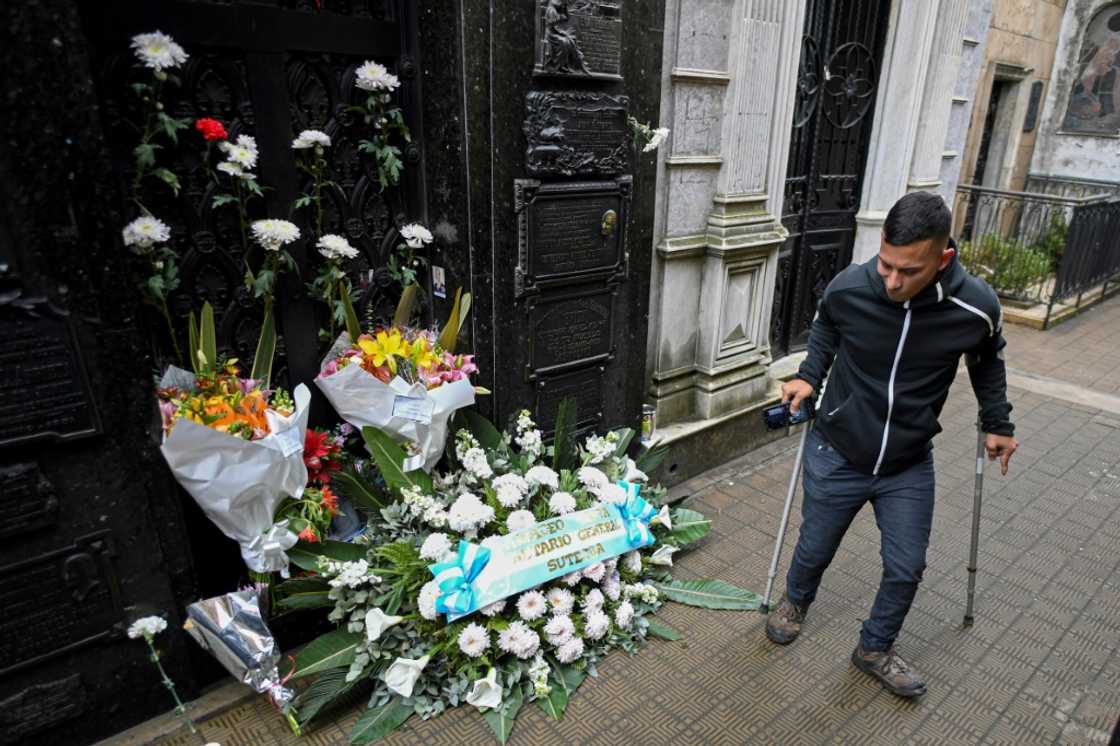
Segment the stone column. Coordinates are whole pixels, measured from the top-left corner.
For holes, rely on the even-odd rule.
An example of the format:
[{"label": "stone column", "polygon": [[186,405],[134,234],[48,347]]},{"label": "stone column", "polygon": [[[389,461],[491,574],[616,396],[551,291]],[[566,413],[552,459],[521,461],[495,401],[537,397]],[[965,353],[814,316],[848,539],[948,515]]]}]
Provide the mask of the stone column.
[{"label": "stone column", "polygon": [[785,236],[780,214],[805,0],[735,0],[722,3],[697,0],[671,0],[667,4],[662,109],[662,122],[673,129],[669,151],[659,172],[657,250],[654,264],[649,346],[650,396],[658,406],[659,424],[726,417],[758,402],[768,390],[769,330],[777,254]]},{"label": "stone column", "polygon": [[908,191],[925,190],[937,190],[941,183],[940,173],[945,150],[946,136],[953,99],[953,93],[961,62],[964,27],[967,14],[967,0],[941,0],[925,84],[908,187]]},{"label": "stone column", "polygon": [[[862,262],[877,253],[882,226],[888,211],[895,201],[907,191],[913,163],[931,50],[936,32],[936,23],[942,0],[898,0],[893,3],[876,104],[875,119],[868,158],[860,211],[856,216],[857,230],[853,251],[853,262]],[[940,136],[944,138],[944,124]]]}]

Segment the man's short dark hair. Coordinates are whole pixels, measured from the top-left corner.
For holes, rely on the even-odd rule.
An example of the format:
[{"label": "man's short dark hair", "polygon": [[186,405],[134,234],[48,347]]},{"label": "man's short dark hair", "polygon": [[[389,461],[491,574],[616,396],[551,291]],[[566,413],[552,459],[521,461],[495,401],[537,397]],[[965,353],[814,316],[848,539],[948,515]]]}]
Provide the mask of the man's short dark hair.
[{"label": "man's short dark hair", "polygon": [[951,212],[940,195],[931,192],[919,191],[906,194],[894,204],[888,213],[883,228],[884,238],[890,245],[903,246],[933,238],[934,247],[943,247],[949,238],[951,227]]}]

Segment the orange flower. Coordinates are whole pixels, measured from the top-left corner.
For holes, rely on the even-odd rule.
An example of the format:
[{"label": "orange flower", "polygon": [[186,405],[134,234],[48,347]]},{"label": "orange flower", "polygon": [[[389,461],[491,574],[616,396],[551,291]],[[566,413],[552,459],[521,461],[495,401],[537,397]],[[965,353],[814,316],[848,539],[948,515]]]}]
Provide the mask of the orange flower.
[{"label": "orange flower", "polygon": [[331,516],[338,514],[338,500],[329,487],[324,485],[321,490],[323,504]]},{"label": "orange flower", "polygon": [[239,399],[236,406],[228,400],[219,396],[210,397],[206,402],[205,411],[208,416],[217,418],[210,426],[220,431],[228,431],[232,425],[239,422],[244,424],[252,431],[259,431],[267,434],[270,430],[265,414],[267,405],[259,391],[255,391]]},{"label": "orange flower", "polygon": [[309,524],[299,533],[298,538],[309,543],[315,543],[320,541],[320,537],[312,525]]}]

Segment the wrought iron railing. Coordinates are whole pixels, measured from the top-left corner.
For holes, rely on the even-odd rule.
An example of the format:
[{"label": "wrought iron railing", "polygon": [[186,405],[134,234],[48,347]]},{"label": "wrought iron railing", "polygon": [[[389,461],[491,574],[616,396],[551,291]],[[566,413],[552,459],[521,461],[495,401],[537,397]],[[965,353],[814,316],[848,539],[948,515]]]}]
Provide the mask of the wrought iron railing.
[{"label": "wrought iron railing", "polygon": [[982,277],[1005,299],[1029,306],[1045,306],[1043,328],[1048,327],[1056,305],[1073,302],[1078,309],[1086,296],[1100,289],[1102,296],[1120,275],[1120,200],[1099,196],[1078,198],[994,189],[972,185],[958,186],[954,217],[954,233],[957,237],[961,261],[972,273]]}]

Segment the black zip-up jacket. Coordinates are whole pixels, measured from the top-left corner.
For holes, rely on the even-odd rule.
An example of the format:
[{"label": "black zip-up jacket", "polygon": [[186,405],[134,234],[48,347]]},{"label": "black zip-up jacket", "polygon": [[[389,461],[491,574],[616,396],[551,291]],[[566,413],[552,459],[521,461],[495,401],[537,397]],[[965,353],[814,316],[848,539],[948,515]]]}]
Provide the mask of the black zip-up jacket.
[{"label": "black zip-up jacket", "polygon": [[807,356],[796,375],[819,391],[826,374],[830,378],[818,410],[816,428],[857,470],[874,476],[900,472],[927,456],[933,437],[941,431],[938,419],[963,354],[966,358],[970,377],[980,407],[982,431],[1006,436],[1014,433],[1006,391],[1006,370],[1003,358],[1002,313],[996,294],[984,281],[969,274],[954,257],[932,284],[904,304],[890,301],[874,256],[868,263],[846,267],[826,288],[811,328]]}]

